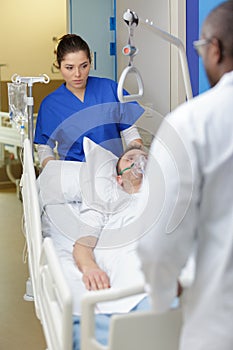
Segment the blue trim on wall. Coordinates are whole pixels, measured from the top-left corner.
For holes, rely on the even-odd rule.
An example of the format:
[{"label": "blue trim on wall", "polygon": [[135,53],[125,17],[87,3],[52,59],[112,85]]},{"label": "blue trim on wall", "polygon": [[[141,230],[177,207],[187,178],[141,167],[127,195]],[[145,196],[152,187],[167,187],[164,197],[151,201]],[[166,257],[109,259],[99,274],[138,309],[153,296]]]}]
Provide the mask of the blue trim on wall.
[{"label": "blue trim on wall", "polygon": [[73,28],[72,27],[73,23],[72,12],[73,14],[72,7],[72,0],[70,0],[69,3],[69,7],[70,13],[69,14],[70,18],[69,16],[70,20],[70,28],[69,29],[70,33],[73,33]]},{"label": "blue trim on wall", "polygon": [[222,2],[222,0],[186,0],[186,47],[188,62],[190,73],[190,77],[193,91],[193,95],[195,96],[209,89],[210,87],[203,64],[201,58],[199,58],[194,49],[192,43],[199,38],[203,22],[211,10]]},{"label": "blue trim on wall", "polygon": [[186,49],[189,68],[190,74],[191,83],[194,96],[198,95],[199,91],[199,58],[193,47],[193,41],[198,39],[199,35],[199,0],[187,0],[186,3]]},{"label": "blue trim on wall", "polygon": [[[117,52],[116,53],[115,58],[115,73],[114,71],[115,77],[115,78],[116,83],[118,79],[117,78],[117,73],[118,69],[117,64]],[[116,46],[116,52],[117,51],[117,29],[117,25],[115,25],[114,38],[115,44]],[[115,22],[115,24],[117,19],[116,12],[116,0],[114,0],[113,4],[114,8],[114,12]]]},{"label": "blue trim on wall", "polygon": [[[199,30],[201,31],[202,26],[203,22],[211,10],[222,2],[222,0],[207,0],[203,1],[199,0],[200,3],[199,8]],[[201,93],[209,89],[210,87],[205,71],[204,67],[202,63],[202,59],[200,57],[199,64],[199,93]]]}]

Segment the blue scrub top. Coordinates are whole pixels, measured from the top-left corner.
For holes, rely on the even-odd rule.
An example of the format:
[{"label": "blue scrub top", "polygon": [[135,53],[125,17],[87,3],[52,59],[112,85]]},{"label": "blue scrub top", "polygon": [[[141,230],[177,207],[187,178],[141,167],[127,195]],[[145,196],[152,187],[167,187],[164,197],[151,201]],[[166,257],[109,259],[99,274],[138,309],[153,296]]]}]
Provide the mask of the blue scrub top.
[{"label": "blue scrub top", "polygon": [[78,99],[64,84],[50,94],[42,101],[38,115],[35,133],[34,143],[48,145],[53,149],[57,142],[57,147],[60,159],[82,161],[84,160],[83,141],[85,135],[97,143],[108,149],[119,157],[123,150],[120,132],[134,124],[144,111],[137,103],[120,103],[117,96],[117,83],[109,79],[94,77],[88,77],[87,85],[83,102]]}]

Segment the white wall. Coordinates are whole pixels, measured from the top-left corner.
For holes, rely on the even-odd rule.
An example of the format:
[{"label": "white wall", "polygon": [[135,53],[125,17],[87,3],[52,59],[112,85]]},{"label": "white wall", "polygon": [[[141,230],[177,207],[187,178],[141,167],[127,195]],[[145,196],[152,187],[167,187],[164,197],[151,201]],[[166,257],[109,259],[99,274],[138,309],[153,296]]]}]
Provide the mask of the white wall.
[{"label": "white wall", "polygon": [[[0,63],[7,63],[6,67],[1,68],[1,75],[2,81],[9,80],[14,73],[30,76],[38,75],[42,73],[48,74],[51,79],[61,79],[60,73],[52,73],[51,67],[55,57],[53,53],[54,45],[52,40],[54,36],[59,37],[67,31],[67,14],[66,7],[68,0],[1,0],[0,25]],[[164,115],[184,100],[183,86],[177,52],[170,48],[169,44],[156,37],[152,32],[139,25],[135,30],[134,43],[139,48],[139,52],[134,61],[143,78],[145,89],[145,95],[142,101],[145,104],[150,104],[159,112]],[[185,6],[186,0],[117,0],[117,42],[118,62],[118,76],[128,64],[128,59],[120,52],[128,40],[128,28],[122,18],[123,12],[129,8],[135,11],[141,19],[148,18],[161,28],[171,32],[185,41]],[[129,81],[129,90],[131,90],[132,83]]]},{"label": "white wall", "polygon": [[52,79],[61,79],[60,74],[52,73],[51,68],[54,58],[53,50],[54,46],[53,37],[59,37],[66,33],[66,0],[1,0],[0,11],[0,64],[6,64],[7,66],[1,68],[1,77],[2,81],[6,80],[10,80],[12,75],[16,73],[22,76],[36,76],[45,73]]},{"label": "white wall", "polygon": [[[178,105],[185,101],[186,97],[184,85],[183,76],[181,70],[180,61],[179,61],[177,48],[173,46],[171,48],[171,111]],[[171,34],[179,38],[183,43],[186,47],[186,0],[170,0],[170,30]]]}]

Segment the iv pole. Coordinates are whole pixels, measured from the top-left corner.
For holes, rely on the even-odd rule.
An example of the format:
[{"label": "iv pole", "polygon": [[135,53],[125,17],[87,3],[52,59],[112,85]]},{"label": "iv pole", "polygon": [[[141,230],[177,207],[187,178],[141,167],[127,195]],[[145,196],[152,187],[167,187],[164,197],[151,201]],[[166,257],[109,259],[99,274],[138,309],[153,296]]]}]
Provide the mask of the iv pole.
[{"label": "iv pole", "polygon": [[[11,79],[13,83],[17,84],[26,83],[28,87],[28,95],[27,99],[28,113],[28,137],[31,143],[31,145],[33,144],[34,134],[33,116],[34,110],[34,101],[32,93],[32,90],[33,84],[38,82],[47,84],[48,82],[49,84],[50,78],[45,74],[44,74],[38,77],[22,77],[18,75],[17,76],[17,73],[13,75]],[[32,146],[32,150],[33,160],[34,158],[34,150]]]}]

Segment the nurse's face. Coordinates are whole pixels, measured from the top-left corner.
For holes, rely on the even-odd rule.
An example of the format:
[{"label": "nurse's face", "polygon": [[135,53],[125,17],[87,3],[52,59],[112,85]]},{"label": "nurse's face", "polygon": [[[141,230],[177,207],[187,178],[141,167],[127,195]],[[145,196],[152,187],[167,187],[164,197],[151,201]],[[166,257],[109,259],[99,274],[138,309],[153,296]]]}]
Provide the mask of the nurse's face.
[{"label": "nurse's face", "polygon": [[78,51],[76,52],[72,52],[65,55],[63,61],[62,59],[61,64],[60,71],[66,83],[66,87],[71,91],[73,92],[79,90],[84,90],[86,86],[87,81],[90,69],[90,62],[85,52],[86,51]]}]

